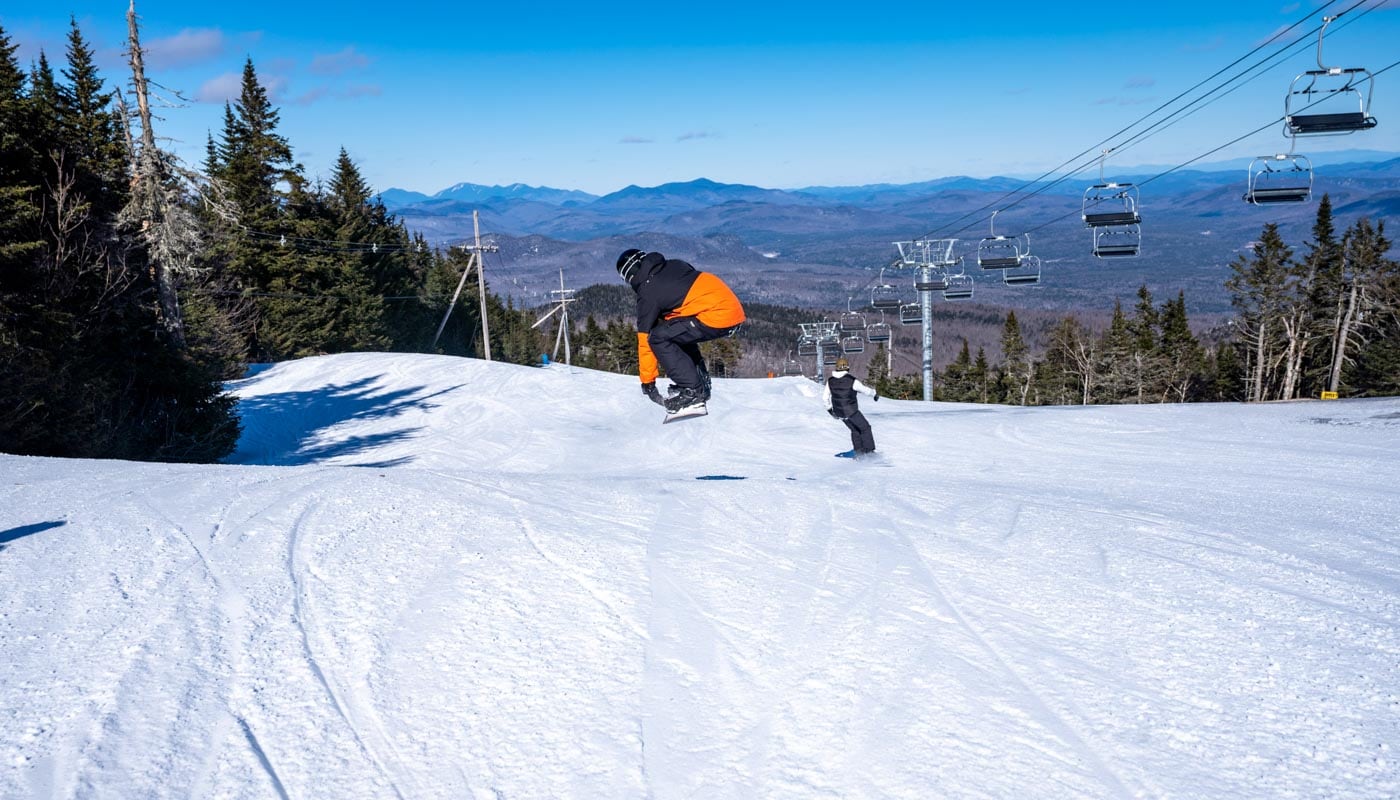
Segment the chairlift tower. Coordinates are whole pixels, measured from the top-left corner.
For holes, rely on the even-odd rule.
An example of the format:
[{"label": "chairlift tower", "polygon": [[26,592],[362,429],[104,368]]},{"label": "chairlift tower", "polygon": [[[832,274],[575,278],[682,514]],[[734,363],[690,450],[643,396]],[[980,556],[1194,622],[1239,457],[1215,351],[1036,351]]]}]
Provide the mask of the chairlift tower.
[{"label": "chairlift tower", "polygon": [[932,312],[934,292],[947,289],[946,279],[940,280],[947,268],[957,263],[953,255],[956,238],[906,241],[895,243],[900,253],[900,267],[915,270],[915,288],[918,294],[922,318],[922,356],[923,400],[932,401],[933,367],[933,329]]},{"label": "chairlift tower", "polygon": [[811,323],[800,323],[801,339],[810,345],[815,345],[815,363],[814,376],[820,382],[825,372],[826,363],[828,356],[840,352],[840,346],[839,322],[824,321]]}]

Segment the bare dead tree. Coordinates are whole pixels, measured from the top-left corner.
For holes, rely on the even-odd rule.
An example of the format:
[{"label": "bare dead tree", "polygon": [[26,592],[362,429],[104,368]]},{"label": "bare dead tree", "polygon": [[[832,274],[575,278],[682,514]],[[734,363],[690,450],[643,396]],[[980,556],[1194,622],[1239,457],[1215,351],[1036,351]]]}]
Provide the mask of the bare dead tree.
[{"label": "bare dead tree", "polygon": [[184,168],[174,155],[158,147],[154,130],[148,81],[145,72],[134,0],[130,1],[127,16],[129,38],[128,48],[137,115],[141,130],[139,145],[132,141],[129,126],[127,132],[132,174],[131,200],[121,214],[121,221],[136,230],[147,248],[153,277],[158,292],[161,321],[177,347],[185,348],[185,334],[176,285],[177,277],[192,272],[194,263],[203,246],[200,221],[191,209],[191,200],[197,198],[220,217],[231,218],[223,191],[213,179]]}]

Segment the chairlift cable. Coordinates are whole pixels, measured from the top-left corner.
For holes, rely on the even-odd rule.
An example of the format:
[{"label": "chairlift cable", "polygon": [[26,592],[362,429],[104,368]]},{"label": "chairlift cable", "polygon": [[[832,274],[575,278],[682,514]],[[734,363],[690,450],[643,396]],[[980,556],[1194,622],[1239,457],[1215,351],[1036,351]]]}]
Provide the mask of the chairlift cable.
[{"label": "chairlift cable", "polygon": [[[1220,91],[1231,84],[1241,80],[1242,77],[1258,69],[1262,66],[1282,55],[1293,55],[1288,52],[1291,48],[1296,48],[1300,45],[1311,47],[1311,36],[1323,27],[1319,26],[1301,35],[1296,39],[1280,48],[1278,51],[1221,84],[1200,97],[1192,101],[1185,106],[1151,125],[1106,151],[1115,153],[1128,148],[1138,143],[1163,129],[1200,110],[1200,108],[1196,108],[1183,116],[1169,123],[1168,120],[1171,120],[1194,106],[1200,104],[1212,95]],[[1038,195],[1080,173],[1091,167],[1095,164],[1101,162],[1102,156],[1095,156],[1061,177],[1021,197],[998,210],[1005,210],[1014,207],[1027,200]],[[1186,92],[1181,93],[1175,98],[1147,115],[1142,120],[1156,113],[1177,99],[1208,81],[1216,75],[1213,75]],[[1339,14],[1338,17],[1353,10],[1368,0],[1358,0],[1353,5]],[[1267,41],[1265,44],[1255,48],[1253,51],[1230,65],[1233,66],[1251,55],[1269,43]],[[960,233],[971,227],[973,223],[968,224],[952,233]],[[1012,192],[993,202],[993,205],[1001,200],[1014,195],[1017,192]],[[1120,134],[1130,129],[1137,124],[1136,122],[1119,131]],[[1244,83],[1248,83],[1260,76],[1256,75],[1245,80]],[[1354,18],[1357,19],[1374,9],[1366,9],[1361,15]],[[1281,34],[1277,34],[1269,39],[1270,42],[1274,41]],[[1227,67],[1215,73],[1217,75],[1231,67]],[[1110,137],[1099,144],[1102,144],[1114,138]],[[991,206],[990,205],[984,207],[978,211],[982,211]],[[1303,21],[1299,19],[1299,22],[1290,27],[1290,29]],[[962,218],[955,220],[953,224],[961,220]],[[1237,86],[1230,89],[1230,91],[1234,91]],[[1352,21],[1353,20],[1348,20],[1348,24]]]},{"label": "chairlift cable", "polygon": [[[1268,122],[1263,125],[1181,163],[1167,169],[1137,183],[1139,187],[1169,175],[1237,143],[1279,124],[1283,121],[1283,117],[1279,117]],[[1065,219],[1075,216],[1079,216],[1080,212],[1076,210],[1051,220],[1025,232],[1029,234],[1041,230]],[[1400,61],[1396,61],[1373,73],[1372,77],[1382,74],[1400,65]],[[1304,107],[1305,109],[1324,101],[1318,100]]]},{"label": "chairlift cable", "polygon": [[[970,217],[978,215],[1005,200],[1016,196],[1096,149],[1131,130],[1192,92],[1264,49],[1295,28],[1337,1],[1330,0],[1317,9],[1307,14],[1247,53],[1139,118],[1103,140],[1073,156],[1040,176],[1006,193],[994,200],[926,234],[921,239],[935,238],[950,227]],[[1189,108],[1232,83],[1308,39],[1323,26],[1318,26],[1282,46],[1277,52],[1218,86],[1185,107]],[[1000,209],[1006,210],[1057,185],[1089,168],[1100,161],[1101,156],[1096,156],[1064,175]],[[1139,139],[1182,111],[1178,110],[1163,120],[1157,121],[1119,146],[1111,148],[1112,153]],[[1340,17],[1363,5],[1368,0],[1357,0],[1350,6],[1335,16]],[[951,232],[955,234],[969,229],[974,223],[970,223]],[[1367,8],[1361,16],[1375,9]]]}]

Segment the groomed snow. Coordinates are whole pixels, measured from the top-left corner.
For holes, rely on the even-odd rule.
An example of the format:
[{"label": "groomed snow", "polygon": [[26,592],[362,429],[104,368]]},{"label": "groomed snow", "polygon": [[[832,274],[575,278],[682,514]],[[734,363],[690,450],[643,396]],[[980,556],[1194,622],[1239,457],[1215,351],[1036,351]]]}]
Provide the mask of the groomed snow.
[{"label": "groomed snow", "polygon": [[235,384],[247,431],[230,465],[186,466],[0,456],[0,798],[1117,798],[1396,798],[1400,785],[1400,400],[1031,409],[862,399],[882,455],[871,462],[832,458],[850,438],[821,408],[820,386],[804,379],[717,380],[709,417],[665,426],[632,377],[419,355],[352,354],[277,364]]}]

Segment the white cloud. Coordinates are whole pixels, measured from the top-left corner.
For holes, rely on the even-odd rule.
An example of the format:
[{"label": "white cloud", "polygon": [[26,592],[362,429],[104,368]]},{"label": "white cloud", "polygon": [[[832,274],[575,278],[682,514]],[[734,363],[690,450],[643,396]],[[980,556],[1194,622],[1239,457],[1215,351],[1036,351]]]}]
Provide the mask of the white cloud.
[{"label": "white cloud", "polygon": [[212,103],[230,102],[239,96],[241,89],[241,73],[231,72],[220,75],[205,82],[196,93],[195,97],[199,102]]},{"label": "white cloud", "polygon": [[321,54],[314,57],[309,68],[312,73],[323,75],[339,75],[354,70],[362,69],[370,63],[370,58],[359,52],[352,46],[348,46],[341,51],[331,54]]},{"label": "white cloud", "polygon": [[[202,84],[195,96],[196,101],[208,103],[222,103],[235,101],[240,95],[242,86],[242,72],[228,72],[211,79]],[[280,102],[289,82],[285,77],[276,75],[260,75],[259,80],[272,102]]]},{"label": "white cloud", "polygon": [[648,144],[653,143],[653,139],[633,136],[625,136],[620,141],[621,144]]},{"label": "white cloud", "polygon": [[349,86],[341,92],[341,96],[348,99],[352,99],[360,97],[377,97],[383,95],[383,88],[378,84],[361,84]]},{"label": "white cloud", "polygon": [[225,47],[225,37],[222,31],[215,29],[194,29],[188,28],[175,35],[149,41],[144,47],[147,58],[152,66],[169,68],[183,66],[218,57],[223,54]]}]

